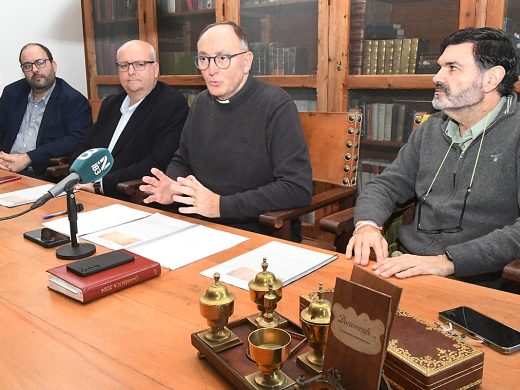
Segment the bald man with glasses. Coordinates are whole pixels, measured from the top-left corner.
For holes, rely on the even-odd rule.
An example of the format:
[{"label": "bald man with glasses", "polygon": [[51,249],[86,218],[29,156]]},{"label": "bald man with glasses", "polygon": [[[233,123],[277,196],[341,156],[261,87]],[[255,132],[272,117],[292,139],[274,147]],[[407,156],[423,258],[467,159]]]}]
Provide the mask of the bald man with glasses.
[{"label": "bald man with glasses", "polygon": [[[354,258],[356,264],[367,265],[371,248],[375,253],[378,261],[371,267],[380,276],[404,278],[425,274],[455,277],[462,280],[500,289],[510,289],[500,277],[505,264],[520,256],[520,108],[514,88],[517,77],[517,61],[512,43],[500,30],[489,28],[471,28],[458,31],[447,37],[441,45],[441,54],[438,60],[439,70],[433,78],[435,86],[432,105],[441,112],[433,114],[412,133],[407,144],[403,146],[394,162],[364,188],[357,200],[355,212],[355,232],[348,244],[346,252],[347,259]],[[398,232],[401,256],[389,257],[387,242],[381,234],[381,228],[396,206],[414,197],[417,201],[415,223],[401,226]]]},{"label": "bald man with glasses", "polygon": [[[142,178],[147,183],[140,188],[153,194],[144,201],[166,204],[180,204],[179,213],[196,214],[215,222],[265,234],[273,234],[272,229],[259,224],[258,219],[262,212],[305,206],[310,203],[312,194],[312,178],[309,156],[295,104],[288,94],[279,87],[265,83],[249,75],[253,54],[249,49],[245,32],[233,22],[221,22],[207,26],[201,33],[197,44],[198,54],[194,60],[206,83],[207,89],[199,94],[194,101],[181,138],[180,146],[165,173],[157,169],[152,170],[153,177],[149,176]],[[300,225],[297,219],[292,225],[292,240],[301,241]]]},{"label": "bald man with glasses", "polygon": [[81,141],[92,124],[92,115],[90,106],[84,96],[60,78],[56,77],[57,65],[49,49],[40,43],[28,43],[21,49],[19,57],[20,67],[25,77],[5,87],[0,100],[0,168],[31,176],[44,178],[44,173],[50,158],[69,155]]},{"label": "bald man with glasses", "polygon": [[103,99],[97,122],[89,132],[86,139],[78,148],[72,158],[76,157],[87,149],[98,147],[109,148],[114,158],[114,164],[110,172],[98,182],[78,185],[78,189],[127,200],[124,195],[117,191],[117,183],[139,179],[154,167],[165,169],[178,147],[180,137],[189,109],[185,97],[173,87],[158,81],[159,68],[154,47],[146,41],[133,40],[121,45],[116,54],[116,66],[118,70],[120,83],[124,91]]}]

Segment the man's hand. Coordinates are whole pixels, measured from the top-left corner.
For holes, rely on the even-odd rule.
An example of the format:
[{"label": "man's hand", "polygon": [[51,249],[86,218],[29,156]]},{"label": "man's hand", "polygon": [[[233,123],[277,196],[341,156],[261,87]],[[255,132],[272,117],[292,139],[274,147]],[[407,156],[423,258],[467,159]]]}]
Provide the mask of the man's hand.
[{"label": "man's hand", "polygon": [[453,262],[448,259],[446,255],[428,256],[418,256],[409,254],[405,254],[400,256],[388,258],[382,261],[378,261],[372,268],[376,274],[386,278],[393,276],[400,279],[420,275],[425,275],[429,274],[433,275],[444,276],[452,275],[454,272],[454,267]]},{"label": "man's hand", "polygon": [[355,264],[367,265],[369,261],[370,249],[373,248],[378,262],[383,261],[388,255],[388,244],[386,240],[382,235],[379,229],[371,225],[366,225],[359,228],[351,238],[346,248],[346,258],[351,259],[354,252]]},{"label": "man's hand", "polygon": [[29,166],[32,162],[28,154],[11,154],[0,152],[0,168],[6,170],[13,172],[17,172],[21,171]]},{"label": "man's hand", "polygon": [[198,214],[205,217],[214,218],[220,217],[220,195],[214,193],[205,187],[192,175],[185,178],[178,177],[176,183],[172,185],[173,189],[182,195],[174,195],[173,200],[191,207],[180,207],[179,212],[187,214]]},{"label": "man's hand", "polygon": [[93,183],[87,183],[85,184],[77,184],[75,187],[76,190],[80,190],[92,193],[95,193],[95,191]]},{"label": "man's hand", "polygon": [[141,179],[147,184],[139,186],[139,190],[152,194],[144,199],[144,203],[150,203],[155,202],[167,205],[173,203],[173,196],[179,193],[174,190],[173,185],[177,183],[157,168],[152,168],[151,172],[155,177],[145,176]]}]

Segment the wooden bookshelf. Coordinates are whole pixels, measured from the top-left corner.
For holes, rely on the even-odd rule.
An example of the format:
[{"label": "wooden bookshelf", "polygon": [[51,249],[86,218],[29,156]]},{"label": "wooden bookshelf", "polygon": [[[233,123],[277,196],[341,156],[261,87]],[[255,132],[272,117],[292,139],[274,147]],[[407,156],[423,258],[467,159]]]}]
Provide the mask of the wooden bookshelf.
[{"label": "wooden bookshelf", "polygon": [[[102,74],[98,72],[103,61],[98,56],[111,54],[101,53],[98,46],[103,39],[115,42],[139,38],[154,44],[159,57],[165,52],[186,52],[185,62],[189,60],[192,52],[196,52],[196,43],[200,30],[208,23],[223,20],[233,20],[241,24],[249,34],[250,42],[265,42],[280,41],[283,47],[296,46],[307,47],[309,51],[309,68],[307,74],[269,74],[257,76],[266,81],[278,85],[288,90],[307,88],[315,91],[316,107],[318,111],[346,111],[352,103],[352,95],[366,94],[372,101],[380,95],[405,91],[416,91],[419,95],[433,90],[432,74],[355,74],[350,71],[357,54],[352,49],[352,41],[359,16],[359,4],[365,4],[365,18],[387,18],[390,22],[400,24],[406,38],[418,37],[429,39],[429,50],[435,51],[444,37],[455,29],[473,26],[503,27],[505,18],[520,22],[520,6],[511,0],[324,0],[291,0],[242,2],[238,0],[213,0],[211,8],[198,9],[198,0],[192,0],[190,10],[187,0],[135,0],[127,3],[136,8],[135,16],[129,15],[114,19],[100,18],[101,12],[96,6],[110,7],[111,0],[82,0],[83,19],[89,99],[93,101],[99,100],[99,87],[119,84],[118,76]],[[205,86],[202,77],[195,71],[191,74],[167,74],[168,67],[161,63],[162,72],[160,78],[163,82],[184,88]],[[366,140],[366,153],[375,153],[378,149],[385,150],[385,154],[395,156],[400,146],[389,141]]]}]

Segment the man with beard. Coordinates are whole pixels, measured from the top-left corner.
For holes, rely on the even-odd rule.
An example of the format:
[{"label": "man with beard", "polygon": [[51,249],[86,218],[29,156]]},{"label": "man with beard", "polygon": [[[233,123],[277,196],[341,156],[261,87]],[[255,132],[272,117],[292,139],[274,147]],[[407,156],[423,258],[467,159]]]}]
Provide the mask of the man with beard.
[{"label": "man with beard", "polygon": [[57,64],[48,48],[38,43],[29,43],[21,49],[19,57],[20,66],[26,78],[6,86],[0,98],[0,168],[36,177],[43,176],[50,157],[69,156],[92,124],[92,115],[90,106],[86,98],[62,79],[56,77]]},{"label": "man with beard", "polygon": [[[346,259],[354,258],[356,264],[367,265],[371,247],[376,254],[377,262],[372,267],[376,274],[387,277],[405,278],[421,274],[452,275],[459,279],[497,288],[502,287],[500,274],[504,266],[513,259],[520,257],[520,112],[513,88],[517,80],[515,51],[511,43],[500,30],[488,28],[471,28],[458,31],[447,37],[441,45],[440,70],[433,78],[435,89],[432,106],[442,111],[432,115],[414,132],[393,163],[362,191],[356,203],[355,220],[355,231],[346,249]],[[399,236],[401,256],[388,257],[388,245],[381,233],[381,226],[390,216],[395,207],[414,197],[417,201],[414,224],[400,226]]]}]

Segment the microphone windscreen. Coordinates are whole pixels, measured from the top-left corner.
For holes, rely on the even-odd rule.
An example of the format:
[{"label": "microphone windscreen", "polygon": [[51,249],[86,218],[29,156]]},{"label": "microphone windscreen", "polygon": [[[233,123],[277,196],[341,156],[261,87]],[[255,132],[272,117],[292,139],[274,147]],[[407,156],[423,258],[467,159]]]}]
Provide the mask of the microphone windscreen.
[{"label": "microphone windscreen", "polygon": [[91,183],[96,181],[103,177],[107,173],[109,172],[113,165],[114,160],[109,150],[105,148],[93,148],[84,152],[74,161],[70,167],[70,172],[76,172],[80,177],[80,183]]}]

